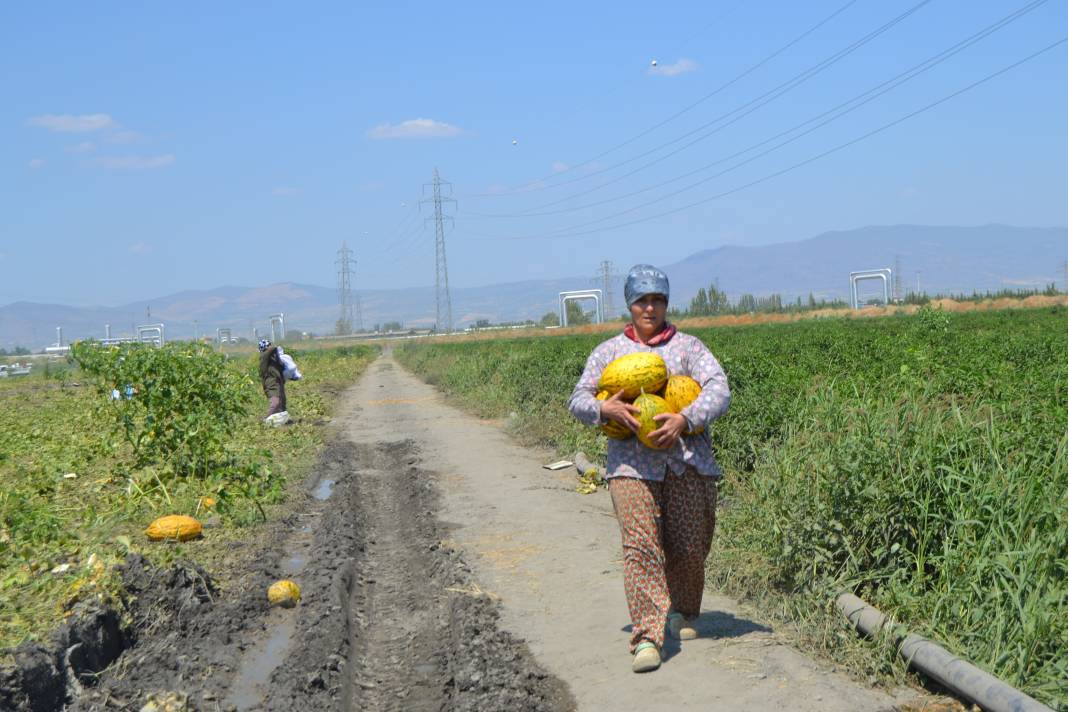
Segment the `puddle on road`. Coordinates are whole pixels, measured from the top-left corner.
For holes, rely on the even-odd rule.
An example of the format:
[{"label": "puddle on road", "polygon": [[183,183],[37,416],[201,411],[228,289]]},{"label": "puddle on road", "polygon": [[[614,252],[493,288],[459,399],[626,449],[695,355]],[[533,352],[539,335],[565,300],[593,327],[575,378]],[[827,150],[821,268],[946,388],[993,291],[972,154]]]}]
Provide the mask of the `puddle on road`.
[{"label": "puddle on road", "polygon": [[324,479],[317,484],[312,493],[313,497],[318,500],[323,501],[329,498],[332,494],[336,481],[331,479]]},{"label": "puddle on road", "polygon": [[301,572],[307,560],[307,555],[303,552],[295,552],[282,561],[281,568],[282,566],[283,575],[288,576],[293,576]]},{"label": "puddle on road", "polygon": [[291,644],[296,625],[296,616],[294,610],[273,609],[268,624],[271,629],[270,635],[246,651],[227,700],[229,704],[234,705],[239,712],[262,708],[269,679],[274,670],[281,664]]}]

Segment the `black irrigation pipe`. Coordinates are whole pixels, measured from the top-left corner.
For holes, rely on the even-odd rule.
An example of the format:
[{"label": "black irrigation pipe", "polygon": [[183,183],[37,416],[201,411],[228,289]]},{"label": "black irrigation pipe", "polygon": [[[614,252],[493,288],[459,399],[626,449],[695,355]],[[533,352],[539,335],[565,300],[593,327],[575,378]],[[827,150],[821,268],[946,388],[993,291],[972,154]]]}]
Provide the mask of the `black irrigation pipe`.
[{"label": "black irrigation pipe", "polygon": [[841,593],[835,603],[854,627],[869,637],[876,637],[886,631],[900,641],[897,651],[912,667],[990,712],[1053,712],[1050,708],[944,649],[932,641],[915,634],[898,636],[884,614],[851,593]]}]

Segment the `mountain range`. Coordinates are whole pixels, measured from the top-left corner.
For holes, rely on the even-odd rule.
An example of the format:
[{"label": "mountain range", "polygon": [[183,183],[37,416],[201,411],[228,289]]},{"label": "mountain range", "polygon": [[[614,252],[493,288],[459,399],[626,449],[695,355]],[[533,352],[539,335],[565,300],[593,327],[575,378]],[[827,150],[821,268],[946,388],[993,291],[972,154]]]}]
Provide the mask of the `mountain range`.
[{"label": "mountain range", "polygon": [[[733,299],[746,292],[757,296],[779,293],[788,301],[813,294],[817,299],[848,298],[850,270],[899,267],[902,288],[944,294],[1042,288],[1052,282],[1065,291],[1068,273],[1068,227],[1043,228],[996,225],[957,227],[898,225],[829,232],[805,240],[757,246],[726,246],[700,251],[674,263],[660,265],[671,278],[673,304],[685,306],[700,288],[715,284]],[[234,336],[269,333],[268,315],[284,312],[287,330],[331,334],[338,314],[336,289],[321,286],[284,283],[257,287],[226,286],[208,290],[187,291],[113,307],[82,307],[17,301],[0,308],[0,346],[40,348],[56,341],[56,326],[62,326],[64,340],[104,336],[104,324],[110,324],[114,336],[131,333],[137,324],[163,322],[168,338],[190,338],[195,334],[214,334],[217,328],[231,328]],[[454,324],[459,328],[483,319],[493,322],[536,320],[557,308],[559,291],[598,287],[590,278],[577,276],[451,289]],[[359,291],[363,326],[395,321],[416,329],[433,326],[435,319],[434,287]],[[623,313],[622,278],[613,280],[613,312]],[[659,263],[653,253],[645,261]]]}]

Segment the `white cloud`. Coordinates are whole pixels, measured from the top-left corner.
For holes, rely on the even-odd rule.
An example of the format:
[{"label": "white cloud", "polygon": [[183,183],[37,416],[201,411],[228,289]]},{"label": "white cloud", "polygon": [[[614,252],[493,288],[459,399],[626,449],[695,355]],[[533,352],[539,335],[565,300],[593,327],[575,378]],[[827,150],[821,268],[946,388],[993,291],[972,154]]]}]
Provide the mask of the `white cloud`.
[{"label": "white cloud", "polygon": [[298,188],[289,186],[277,186],[272,191],[272,195],[279,197],[286,197],[296,195],[302,191]]},{"label": "white cloud", "polygon": [[135,131],[123,129],[112,132],[105,136],[105,140],[110,143],[119,144],[126,144],[135,142],[141,140],[141,134]]},{"label": "white cloud", "polygon": [[380,124],[367,132],[367,137],[375,140],[390,139],[425,138],[440,138],[453,137],[462,133],[460,128],[446,123],[424,118],[415,118],[395,125],[386,123]]},{"label": "white cloud", "polygon": [[152,246],[144,242],[139,242],[129,245],[129,251],[134,254],[141,255],[150,253],[152,250]]},{"label": "white cloud", "polygon": [[78,133],[91,132],[109,129],[118,129],[119,125],[107,114],[65,115],[44,114],[39,116],[32,117],[27,121],[27,125],[45,128],[51,131],[65,133]]},{"label": "white cloud", "polygon": [[673,64],[658,64],[649,68],[648,74],[662,76],[670,77],[697,70],[698,64],[693,60],[686,58],[681,58]]},{"label": "white cloud", "polygon": [[86,141],[70,146],[65,149],[66,152],[76,154],[81,154],[93,152],[96,148],[96,145],[92,142]]},{"label": "white cloud", "polygon": [[119,157],[111,156],[98,158],[97,163],[105,168],[114,169],[129,169],[133,170],[140,169],[162,168],[170,165],[174,163],[175,159],[174,155],[169,154],[154,156],[129,156]]},{"label": "white cloud", "polygon": [[40,158],[34,158],[27,162],[27,166],[32,170],[36,170],[41,168],[45,165],[46,161]]},{"label": "white cloud", "polygon": [[552,173],[561,173],[566,171],[569,169],[569,165],[567,163],[560,161],[554,161],[551,166]]}]

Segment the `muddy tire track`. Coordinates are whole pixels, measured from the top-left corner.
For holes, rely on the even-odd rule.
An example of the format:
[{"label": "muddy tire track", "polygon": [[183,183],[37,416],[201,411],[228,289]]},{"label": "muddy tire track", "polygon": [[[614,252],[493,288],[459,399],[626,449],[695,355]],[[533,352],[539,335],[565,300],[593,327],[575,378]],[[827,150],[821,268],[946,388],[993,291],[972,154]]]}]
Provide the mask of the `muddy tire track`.
[{"label": "muddy tire track", "polygon": [[[247,573],[217,588],[204,570],[186,564],[162,571],[137,558],[126,564],[126,583],[132,593],[125,615],[132,623],[129,648],[102,674],[84,677],[67,710],[140,709],[149,699],[168,700],[189,710],[261,710],[283,712],[298,710],[517,710],[525,712],[574,709],[574,702],[565,684],[543,671],[522,641],[499,628],[498,601],[480,590],[460,552],[447,544],[448,529],[435,518],[439,500],[429,472],[421,469],[418,448],[410,441],[356,445],[339,436],[324,450],[306,486],[306,507],[266,526],[266,533],[239,555]],[[302,589],[302,603],[293,609],[269,609],[264,595],[267,584],[284,576],[297,580]]]}]

